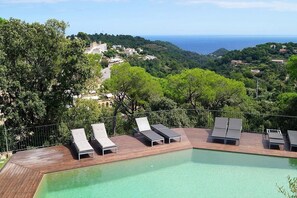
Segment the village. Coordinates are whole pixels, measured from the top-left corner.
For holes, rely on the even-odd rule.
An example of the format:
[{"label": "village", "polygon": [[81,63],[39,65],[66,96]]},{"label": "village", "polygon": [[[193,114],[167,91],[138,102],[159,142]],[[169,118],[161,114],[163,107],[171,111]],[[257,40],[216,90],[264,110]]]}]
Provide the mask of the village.
[{"label": "village", "polygon": [[[85,50],[84,54],[99,54],[101,57],[101,59],[104,58],[107,60],[107,67],[103,68],[102,67],[101,74],[100,83],[98,83],[98,87],[97,88],[93,90],[89,90],[85,93],[73,97],[74,100],[78,99],[78,98],[90,100],[94,100],[98,101],[99,104],[104,107],[111,107],[113,101],[113,97],[112,93],[102,93],[99,91],[102,83],[103,82],[111,77],[111,70],[112,66],[116,64],[120,64],[126,61],[125,58],[132,56],[136,56],[140,59],[147,60],[152,60],[157,59],[157,57],[152,55],[148,55],[143,53],[143,49],[139,48],[136,49],[132,48],[126,48],[125,46],[119,45],[113,45],[109,48],[107,44],[108,43],[102,43],[100,40],[99,43],[95,42],[91,43],[89,47]],[[110,57],[106,57],[105,54],[109,51],[113,51],[115,55]]]}]

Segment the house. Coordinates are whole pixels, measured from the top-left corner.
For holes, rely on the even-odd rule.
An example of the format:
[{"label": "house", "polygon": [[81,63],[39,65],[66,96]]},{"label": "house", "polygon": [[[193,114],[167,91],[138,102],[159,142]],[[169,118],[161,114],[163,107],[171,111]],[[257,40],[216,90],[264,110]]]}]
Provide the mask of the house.
[{"label": "house", "polygon": [[157,58],[158,57],[156,57],[152,55],[147,55],[143,57],[143,60],[153,60]]},{"label": "house", "polygon": [[128,56],[135,54],[137,54],[137,51],[133,48],[125,48],[124,51],[124,53]]},{"label": "house", "polygon": [[272,62],[280,64],[284,64],[284,60],[280,60],[274,59],[270,61],[272,61]]},{"label": "house", "polygon": [[113,57],[109,59],[109,63],[114,64],[120,63],[124,62],[124,60],[117,56],[115,57]]},{"label": "house", "polygon": [[122,47],[122,45],[113,45],[112,48],[113,49],[117,50],[115,49],[121,49]]},{"label": "house", "polygon": [[94,43],[91,43],[90,47],[88,47],[85,51],[86,54],[102,54],[102,53],[107,51],[107,45],[108,44],[99,42],[99,44],[96,42],[92,42]]},{"label": "house", "polygon": [[252,68],[251,73],[255,75],[255,74],[259,74],[261,71],[258,69],[253,69]]},{"label": "house", "polygon": [[231,64],[236,66],[239,65],[244,64],[242,60],[231,60]]},{"label": "house", "polygon": [[286,53],[287,51],[288,50],[283,48],[278,51],[281,53]]}]

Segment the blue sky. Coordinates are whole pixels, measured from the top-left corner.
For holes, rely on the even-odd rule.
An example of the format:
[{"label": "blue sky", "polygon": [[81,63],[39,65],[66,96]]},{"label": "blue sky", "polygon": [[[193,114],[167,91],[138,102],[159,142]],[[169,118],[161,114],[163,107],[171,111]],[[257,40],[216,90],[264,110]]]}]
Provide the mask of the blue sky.
[{"label": "blue sky", "polygon": [[9,17],[18,18],[30,22],[44,22],[50,18],[54,18],[68,22],[70,26],[67,30],[66,34],[75,34],[80,31],[88,33],[129,34],[134,35],[297,35],[297,27],[296,23],[297,15],[297,0],[0,0],[0,17],[8,19]]}]

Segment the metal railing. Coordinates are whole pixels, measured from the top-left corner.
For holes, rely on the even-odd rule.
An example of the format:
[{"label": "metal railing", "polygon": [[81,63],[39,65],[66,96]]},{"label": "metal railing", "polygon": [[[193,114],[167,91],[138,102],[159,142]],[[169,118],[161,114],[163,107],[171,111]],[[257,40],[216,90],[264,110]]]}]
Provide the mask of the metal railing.
[{"label": "metal railing", "polygon": [[0,152],[3,152],[8,150],[11,151],[29,150],[30,149],[45,147],[56,145],[61,143],[60,139],[60,134],[58,128],[58,124],[50,124],[52,125],[47,125],[25,128],[6,128],[3,124],[1,132],[0,133]]},{"label": "metal railing", "polygon": [[[125,115],[118,115],[115,119],[117,124],[114,134],[113,125],[114,117],[103,117],[99,118],[98,122],[104,122],[110,136],[122,134],[132,134],[135,127],[136,127],[135,118],[146,116],[151,124],[161,123],[171,128],[186,128],[190,127],[199,128],[213,128],[214,121],[215,117],[241,118],[243,121],[243,132],[264,133],[267,128],[281,129],[284,134],[288,129],[297,130],[297,116],[272,115],[247,113],[240,112],[209,110],[178,109],[168,110],[144,112],[139,112],[129,116]],[[88,137],[92,137],[91,126],[68,126],[66,122],[62,124],[55,124],[26,128],[5,128],[4,126],[0,126],[0,152],[3,152],[7,150],[14,151],[26,150],[30,149],[50,146],[69,143],[71,138],[70,131],[71,128],[77,128],[84,127]]]}]

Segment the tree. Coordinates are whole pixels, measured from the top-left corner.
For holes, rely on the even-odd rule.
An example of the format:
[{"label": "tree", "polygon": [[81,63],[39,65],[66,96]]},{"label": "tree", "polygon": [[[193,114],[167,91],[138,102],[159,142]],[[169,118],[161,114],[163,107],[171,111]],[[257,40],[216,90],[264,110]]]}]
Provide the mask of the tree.
[{"label": "tree", "polygon": [[86,90],[86,91],[93,90],[97,90],[101,87],[99,87],[101,79],[102,76],[101,71],[102,68],[100,64],[101,56],[100,54],[88,54],[86,55],[88,59],[88,63],[91,69],[92,78],[87,79],[84,86]]},{"label": "tree", "polygon": [[297,198],[297,178],[295,177],[296,178],[291,178],[289,175],[288,178],[290,192],[286,190],[282,185],[282,187],[278,186],[278,191],[284,195],[285,197],[290,198]]},{"label": "tree", "polygon": [[287,65],[288,70],[291,76],[291,78],[296,79],[297,81],[297,55],[294,55],[290,57],[288,62]]},{"label": "tree", "polygon": [[159,82],[155,79],[142,68],[138,67],[132,67],[127,63],[123,63],[125,64],[114,65],[111,70],[111,78],[104,82],[104,87],[108,90],[112,92],[114,96],[114,110],[113,117],[114,115],[113,128],[114,133],[116,125],[116,116],[119,111],[123,113],[129,117],[129,118],[133,118],[134,113],[145,106],[151,98],[160,97],[162,94],[162,90]]},{"label": "tree", "polygon": [[211,109],[220,109],[226,105],[236,105],[242,102],[246,95],[246,91],[243,83],[234,80],[228,79],[213,72],[207,70],[197,69],[189,69],[191,70],[186,70],[179,74],[174,75],[170,75],[167,79],[168,81],[166,86],[165,84],[165,94],[172,98],[176,101],[181,104],[185,103],[189,103],[194,109],[204,108]]},{"label": "tree", "polygon": [[80,39],[70,40],[65,38],[66,23],[52,19],[43,24],[37,23],[28,23],[15,19],[10,19],[0,25],[0,91],[0,102],[1,104],[0,109],[6,119],[5,123],[7,127],[24,127],[58,121],[63,112],[67,110],[67,105],[72,105],[73,101],[73,95],[79,94],[82,89],[86,80],[92,76],[91,68],[87,63],[88,61],[84,54],[84,44]]},{"label": "tree", "polygon": [[[78,99],[75,103],[75,106],[74,106],[63,113],[61,121],[62,124],[65,123],[68,129],[79,128],[85,128],[87,133],[87,137],[91,137],[91,124],[98,122],[102,112],[101,108],[97,101],[93,100]],[[64,134],[62,134],[66,137],[71,137],[69,133],[69,130],[65,130]]]}]

